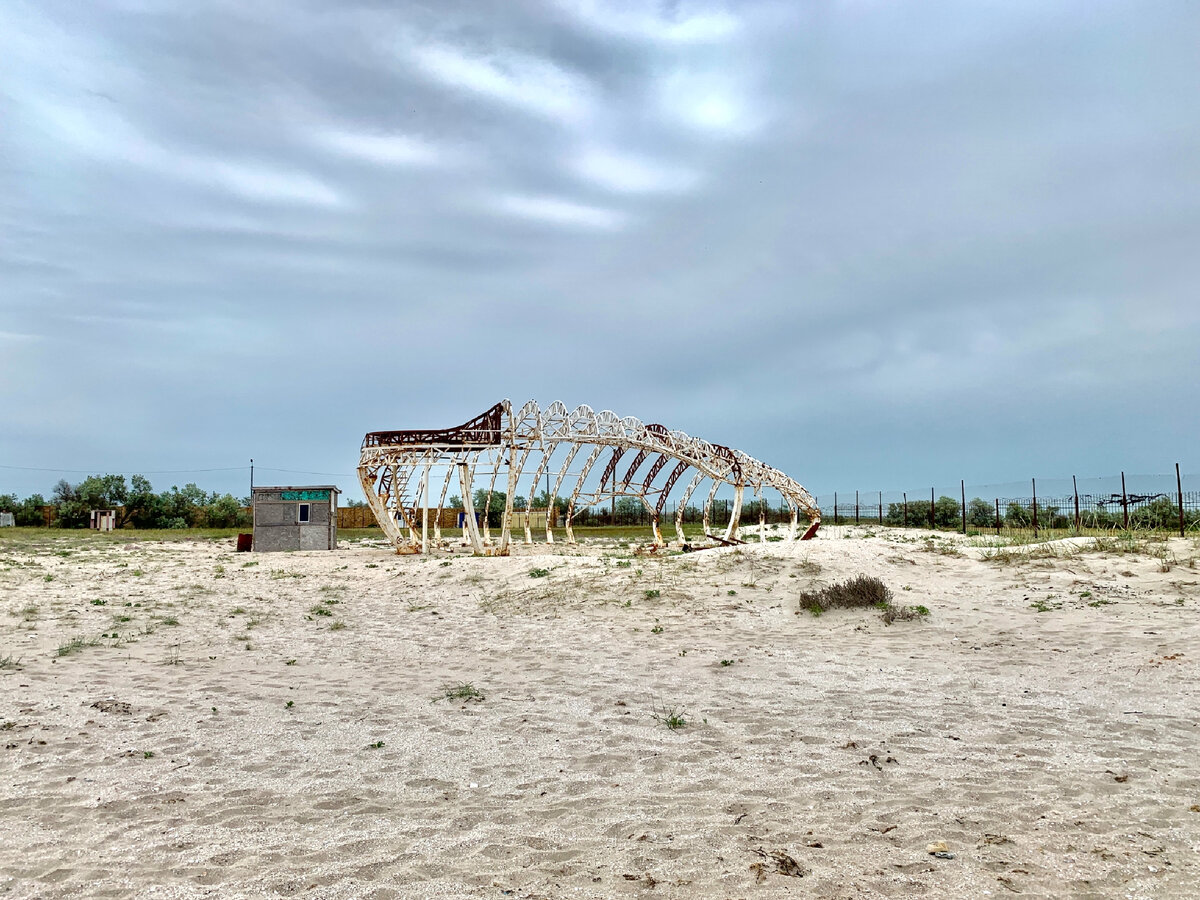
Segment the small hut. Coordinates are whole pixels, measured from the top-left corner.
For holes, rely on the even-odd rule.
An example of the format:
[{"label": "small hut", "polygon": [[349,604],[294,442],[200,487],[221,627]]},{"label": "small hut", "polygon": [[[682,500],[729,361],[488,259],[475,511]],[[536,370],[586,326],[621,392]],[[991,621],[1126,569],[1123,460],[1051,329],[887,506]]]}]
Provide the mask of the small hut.
[{"label": "small hut", "polygon": [[295,550],[331,550],[336,548],[337,532],[337,498],[340,491],[335,485],[319,486],[269,486],[253,488],[253,551],[260,552]]}]

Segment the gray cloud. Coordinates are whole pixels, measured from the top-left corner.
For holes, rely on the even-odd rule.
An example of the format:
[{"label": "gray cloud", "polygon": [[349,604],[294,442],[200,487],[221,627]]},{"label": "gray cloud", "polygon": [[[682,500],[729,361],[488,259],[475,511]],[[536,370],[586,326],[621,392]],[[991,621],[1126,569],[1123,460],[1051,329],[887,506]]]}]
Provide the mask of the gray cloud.
[{"label": "gray cloud", "polygon": [[[606,406],[748,449],[821,490],[865,479],[898,488],[951,476],[1000,481],[1026,474],[1164,469],[1200,439],[1191,408],[1199,375],[1200,176],[1195,5],[1185,3],[823,4],[548,0],[539,3],[112,3],[9,3],[0,8],[0,456],[10,466],[145,470],[234,467],[250,456],[281,468],[350,473],[363,430],[460,421],[503,396]],[[9,490],[47,490],[56,475],[0,470]],[[238,491],[241,474],[209,473],[201,483]]]}]

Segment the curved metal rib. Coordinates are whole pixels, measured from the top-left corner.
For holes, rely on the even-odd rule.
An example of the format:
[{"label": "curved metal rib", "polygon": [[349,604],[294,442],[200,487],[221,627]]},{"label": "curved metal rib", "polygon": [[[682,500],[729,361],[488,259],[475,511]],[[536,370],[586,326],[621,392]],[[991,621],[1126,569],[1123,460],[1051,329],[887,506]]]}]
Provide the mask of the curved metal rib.
[{"label": "curved metal rib", "polygon": [[[811,537],[820,525],[820,512],[813,498],[796,480],[744,453],[631,417],[622,418],[607,410],[598,413],[583,404],[571,411],[557,402],[542,410],[531,400],[515,411],[507,399],[457,428],[370,432],[362,442],[358,474],[369,505],[388,538],[401,552],[418,552],[428,547],[429,468],[447,467],[432,528],[435,546],[441,542],[440,514],[453,473],[457,467],[467,518],[463,532],[478,552],[508,553],[514,496],[527,483],[527,508],[531,508],[540,482],[547,476],[555,450],[564,443],[568,449],[564,462],[556,470],[549,498],[569,496],[565,527],[567,542],[574,542],[571,524],[576,509],[618,496],[637,497],[649,513],[654,544],[663,544],[658,526],[667,498],[688,468],[696,473],[681,496],[675,519],[676,537],[683,543],[682,512],[695,489],[706,478],[713,482],[704,505],[704,528],[708,534],[712,503],[722,486],[733,488],[734,502],[722,542],[737,539],[744,488],[749,486],[759,501],[761,541],[764,527],[761,499],[764,487],[778,492],[791,511],[788,539],[796,540],[800,515],[810,522],[801,540]],[[489,504],[502,469],[507,479],[500,540],[493,545],[486,517],[478,528],[469,501],[477,470],[486,480],[484,496]],[[597,485],[588,481],[605,447],[613,450]],[[620,478],[616,468],[625,452],[634,452],[634,459]],[[588,448],[581,472],[570,472],[570,466],[584,446]],[[645,477],[638,482],[636,473],[651,456],[656,457]],[[535,454],[539,460],[531,478],[524,473],[525,466]],[[661,487],[654,484],[669,463],[674,463]],[[529,516],[525,516],[525,542],[532,543]],[[547,542],[554,542],[549,513],[546,524]]]}]

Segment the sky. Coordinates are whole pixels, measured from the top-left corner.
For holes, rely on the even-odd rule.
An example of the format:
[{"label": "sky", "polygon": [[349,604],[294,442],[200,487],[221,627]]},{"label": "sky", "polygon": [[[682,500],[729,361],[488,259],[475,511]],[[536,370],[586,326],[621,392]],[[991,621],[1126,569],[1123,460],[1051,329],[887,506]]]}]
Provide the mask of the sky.
[{"label": "sky", "polygon": [[503,398],[609,409],[745,450],[818,492],[1130,473],[1200,472],[1200,53],[1200,5],[1193,2],[972,2],[617,0],[258,1],[8,0],[0,5],[0,493],[28,494],[94,472],[147,472],[157,489],[193,480],[207,489],[247,494],[250,457],[259,483],[336,483],[358,497],[353,473],[365,431],[460,424]]}]

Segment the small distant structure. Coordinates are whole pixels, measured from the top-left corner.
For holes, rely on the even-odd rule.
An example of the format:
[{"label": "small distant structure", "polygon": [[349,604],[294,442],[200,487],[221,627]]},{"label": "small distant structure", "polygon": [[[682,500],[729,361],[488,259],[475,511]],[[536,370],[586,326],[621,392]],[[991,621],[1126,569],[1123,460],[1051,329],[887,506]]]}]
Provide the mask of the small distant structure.
[{"label": "small distant structure", "polygon": [[116,526],[117,515],[116,510],[92,510],[90,513],[90,529],[99,531],[106,532],[115,530]]},{"label": "small distant structure", "polygon": [[255,486],[252,493],[253,521],[253,536],[252,547],[254,552],[269,552],[293,550],[331,550],[336,548],[337,532],[337,498],[340,490],[334,485],[317,486]]},{"label": "small distant structure", "polygon": [[0,512],[0,527],[15,527],[15,515],[11,512]]}]

